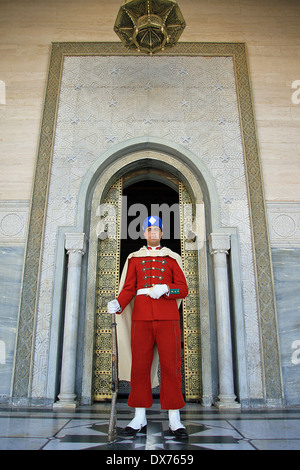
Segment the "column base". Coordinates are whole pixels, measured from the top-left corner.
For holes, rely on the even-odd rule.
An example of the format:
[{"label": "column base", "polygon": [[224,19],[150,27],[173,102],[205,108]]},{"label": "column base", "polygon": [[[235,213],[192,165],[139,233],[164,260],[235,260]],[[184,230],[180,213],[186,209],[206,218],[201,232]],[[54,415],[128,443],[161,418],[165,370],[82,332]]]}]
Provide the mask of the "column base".
[{"label": "column base", "polygon": [[69,403],[57,401],[57,402],[54,403],[52,409],[54,410],[52,411],[68,410],[72,411],[75,410],[78,405],[77,402]]},{"label": "column base", "polygon": [[58,410],[56,411],[63,410],[75,410],[78,405],[78,402],[74,399],[77,397],[73,394],[61,394],[58,396],[59,400],[53,404],[53,411]]},{"label": "column base", "polygon": [[235,401],[236,400],[236,396],[234,395],[219,395],[219,401],[216,402],[215,405],[219,410],[241,410],[241,404]]}]

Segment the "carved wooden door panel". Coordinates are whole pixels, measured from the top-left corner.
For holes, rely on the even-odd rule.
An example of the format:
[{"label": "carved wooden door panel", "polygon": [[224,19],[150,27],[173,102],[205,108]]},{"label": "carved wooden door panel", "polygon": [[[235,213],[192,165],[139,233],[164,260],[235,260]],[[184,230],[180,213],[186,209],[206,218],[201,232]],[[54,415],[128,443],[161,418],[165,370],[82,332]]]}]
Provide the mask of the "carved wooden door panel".
[{"label": "carved wooden door panel", "polygon": [[191,196],[182,182],[179,182],[179,197],[180,213],[181,235],[181,254],[183,265],[183,270],[188,284],[189,292],[187,298],[183,300],[183,328],[184,350],[185,391],[185,401],[201,399],[201,363],[200,332],[200,300],[198,264],[198,252],[196,243],[188,239],[188,226],[192,227],[195,215],[195,210],[193,207]]},{"label": "carved wooden door panel", "polygon": [[107,313],[107,303],[117,296],[119,284],[120,268],[120,237],[122,188],[122,177],[111,187],[101,205],[104,211],[101,215],[105,222],[105,229],[108,235],[104,240],[99,239],[98,244],[97,265],[95,315],[95,329],[94,362],[93,393],[95,401],[101,401],[111,397],[111,348],[112,344],[111,315]]}]

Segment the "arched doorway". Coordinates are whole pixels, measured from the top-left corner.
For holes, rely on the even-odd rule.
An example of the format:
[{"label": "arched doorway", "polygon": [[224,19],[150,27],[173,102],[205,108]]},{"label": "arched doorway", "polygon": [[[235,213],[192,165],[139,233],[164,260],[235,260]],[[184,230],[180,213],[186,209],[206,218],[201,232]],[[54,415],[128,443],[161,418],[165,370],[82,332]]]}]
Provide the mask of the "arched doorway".
[{"label": "arched doorway", "polygon": [[[191,313],[188,317],[188,327],[185,340],[190,347],[191,354],[184,357],[189,362],[185,368],[186,380],[192,387],[197,388],[197,394],[186,396],[188,400],[198,400],[205,406],[212,406],[218,395],[218,365],[214,289],[213,260],[210,252],[208,239],[211,232],[220,230],[220,209],[217,189],[213,179],[204,165],[193,166],[188,155],[174,151],[158,144],[152,146],[147,144],[143,151],[140,144],[136,149],[130,147],[120,155],[113,155],[104,168],[95,164],[82,185],[82,196],[79,201],[78,212],[86,227],[85,232],[88,238],[88,254],[83,272],[82,284],[85,298],[82,342],[79,349],[82,353],[82,363],[78,362],[77,371],[80,382],[77,389],[82,404],[91,404],[94,400],[94,379],[96,369],[103,388],[98,399],[103,400],[109,399],[111,395],[110,383],[111,343],[111,317],[105,316],[107,302],[117,294],[120,268],[116,255],[121,249],[117,242],[121,239],[120,226],[115,222],[120,219],[115,215],[121,213],[122,193],[125,180],[130,185],[146,179],[154,179],[174,189],[179,193],[179,204],[184,210],[182,216],[186,222],[181,225],[181,251],[185,268],[185,274],[199,283],[199,292],[190,292],[187,300]],[[239,298],[240,275],[234,261],[231,267],[235,280],[235,300]],[[233,233],[233,243],[232,256],[237,257],[239,248],[237,236]],[[99,271],[99,240],[103,241],[103,265]],[[239,371],[238,380],[246,374],[242,361],[238,361]],[[234,301],[233,314],[242,316],[242,309],[237,309]],[[95,321],[98,313],[104,322],[99,328]],[[193,239],[193,221],[196,221],[196,240]],[[89,212],[84,212],[84,201],[88,202]],[[198,335],[194,324],[200,321]],[[106,237],[109,231],[115,232],[113,237]],[[94,351],[99,349],[99,355],[95,360]],[[102,280],[102,286],[97,286],[97,278]],[[111,286],[114,281],[114,290]]]},{"label": "arched doorway", "polygon": [[[63,357],[65,368],[71,360],[76,365],[78,382],[74,388],[75,366],[69,381],[61,384],[60,396],[69,401],[70,393],[63,391],[68,388],[74,390],[71,398],[80,395],[82,404],[89,404],[96,400],[111,399],[111,316],[107,312],[107,302],[118,295],[120,268],[121,228],[122,201],[124,182],[129,177],[130,185],[134,184],[133,177],[139,173],[138,180],[153,179],[175,188],[178,193],[180,220],[180,240],[183,268],[189,288],[189,295],[183,302],[183,318],[185,393],[186,400],[196,400],[209,407],[220,397],[217,406],[236,407],[233,380],[243,386],[245,374],[243,357],[236,353],[236,373],[232,363],[232,335],[242,355],[243,337],[240,342],[235,330],[231,331],[230,314],[241,327],[242,316],[240,291],[241,283],[238,260],[239,244],[237,229],[221,228],[218,194],[213,181],[204,166],[202,171],[191,166],[182,158],[156,150],[137,151],[115,159],[102,171],[90,172],[83,187],[82,193],[86,197],[79,200],[78,212],[86,225],[88,237],[83,233],[70,233],[73,247],[78,238],[88,238],[87,256],[82,267],[81,289],[83,294],[81,316],[75,326],[84,334],[78,335],[77,358],[63,345],[63,352],[68,351]],[[88,204],[88,212],[79,212],[84,199]],[[229,290],[229,275],[234,281]],[[230,266],[226,263],[230,249]],[[71,252],[77,254],[77,246]],[[68,319],[74,323],[73,318],[68,315]],[[81,288],[77,284],[76,293]]]},{"label": "arched doorway", "polygon": [[[96,297],[95,306],[95,337],[93,379],[93,397],[95,401],[105,400],[111,396],[110,385],[110,350],[111,344],[110,315],[106,313],[106,302],[117,294],[120,271],[128,254],[136,250],[144,243],[142,237],[139,236],[140,224],[145,217],[155,210],[163,219],[166,246],[181,254],[183,261],[183,266],[189,287],[189,297],[182,302],[182,345],[184,388],[186,400],[201,400],[203,394],[202,385],[201,335],[199,271],[199,246],[192,237],[195,218],[195,205],[185,185],[171,173],[148,167],[147,169],[130,171],[112,185],[102,199],[100,213],[101,218],[97,256]],[[201,279],[207,280],[207,263],[203,258]],[[128,393],[128,385],[121,383],[120,392]]]},{"label": "arched doorway", "polygon": [[162,243],[174,251],[180,254],[180,232],[178,183],[172,187],[164,182],[158,180],[160,172],[153,172],[145,174],[138,172],[133,172],[123,178],[121,229],[121,244],[120,269],[122,269],[127,256],[132,252],[140,248],[145,243],[141,233],[137,234],[133,239],[130,233],[130,228],[136,229],[140,230],[140,222],[144,215],[143,211],[149,215],[153,212],[160,217],[165,216],[164,235]]},{"label": "arched doorway", "polygon": [[[121,273],[127,257],[130,253],[135,251],[145,244],[143,237],[141,228],[142,220],[151,214],[159,216],[163,221],[163,233],[162,246],[166,246],[179,254],[181,253],[180,240],[180,223],[178,182],[174,188],[158,180],[161,172],[152,173],[136,172],[131,173],[123,178],[122,208],[121,223],[120,271]],[[183,328],[182,303],[179,308],[181,323],[181,348],[182,366],[183,390],[185,390],[184,383],[184,351]],[[128,394],[130,389],[128,381],[120,381],[119,388],[119,394]],[[158,385],[153,391],[154,394],[159,394],[160,388]],[[140,179],[143,177],[148,179]]]}]

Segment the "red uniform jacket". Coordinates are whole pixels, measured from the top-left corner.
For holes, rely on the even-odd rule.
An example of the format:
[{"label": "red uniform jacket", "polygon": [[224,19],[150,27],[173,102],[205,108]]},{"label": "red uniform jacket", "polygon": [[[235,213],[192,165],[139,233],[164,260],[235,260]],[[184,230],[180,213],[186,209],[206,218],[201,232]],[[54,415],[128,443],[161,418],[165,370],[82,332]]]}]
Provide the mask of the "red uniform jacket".
[{"label": "red uniform jacket", "polygon": [[145,295],[138,295],[135,300],[132,315],[132,320],[179,320],[179,313],[176,299],[184,299],[188,294],[188,288],[185,277],[177,261],[169,256],[163,257],[153,257],[132,257],[129,261],[126,279],[122,290],[117,299],[123,310],[134,297],[138,289],[154,286],[156,284],[167,284],[170,290],[169,295],[167,294],[158,299],[153,299]]}]

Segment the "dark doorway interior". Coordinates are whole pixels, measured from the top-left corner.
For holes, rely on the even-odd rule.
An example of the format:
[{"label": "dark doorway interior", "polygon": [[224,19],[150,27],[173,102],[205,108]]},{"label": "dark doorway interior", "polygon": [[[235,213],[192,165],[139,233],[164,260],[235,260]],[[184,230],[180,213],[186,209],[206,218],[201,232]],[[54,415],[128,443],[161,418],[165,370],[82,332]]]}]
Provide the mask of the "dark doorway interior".
[{"label": "dark doorway interior", "polygon": [[[126,225],[122,222],[121,239],[120,268],[121,273],[127,257],[130,253],[136,251],[146,243],[143,237],[138,239],[133,240],[128,237],[127,228],[131,221],[136,218],[139,214],[132,216],[128,216],[128,209],[134,204],[141,204],[147,207],[148,212],[148,216],[152,215],[156,215],[162,218],[162,213],[151,214],[151,205],[156,204],[160,205],[165,204],[171,207],[175,210],[170,212],[170,226],[168,239],[162,239],[162,246],[166,246],[176,253],[181,254],[180,239],[177,235],[181,228],[174,225],[179,222],[179,199],[178,192],[164,184],[153,180],[144,180],[126,187],[123,191],[123,196],[127,196],[126,205],[122,204],[122,221],[126,220]],[[130,388],[128,382],[121,381],[119,385],[119,395],[124,396],[128,396]],[[182,390],[184,394],[184,364],[183,337],[182,340],[182,375],[183,385]],[[154,396],[159,397],[159,385],[153,392]],[[181,332],[183,331],[182,322],[182,305],[180,308]],[[123,213],[127,210],[127,214]]]},{"label": "dark doorway interior", "polygon": [[[143,237],[138,239],[129,239],[127,232],[128,225],[140,214],[129,216],[128,211],[131,206],[135,204],[142,204],[147,208],[148,216],[155,215],[162,217],[162,213],[151,214],[151,205],[160,205],[164,204],[171,208],[175,209],[175,214],[173,210],[170,213],[170,227],[168,239],[162,239],[162,245],[163,245],[180,254],[180,240],[177,236],[179,228],[177,227],[176,234],[173,225],[179,221],[179,203],[178,194],[175,190],[164,184],[153,180],[144,180],[129,186],[123,190],[123,196],[127,196],[127,205],[123,204],[122,211],[122,221],[126,221],[126,226],[122,222],[121,243],[121,249],[120,270],[121,272],[128,255],[132,252],[136,251],[146,243]],[[127,214],[123,213],[127,210]]]}]

